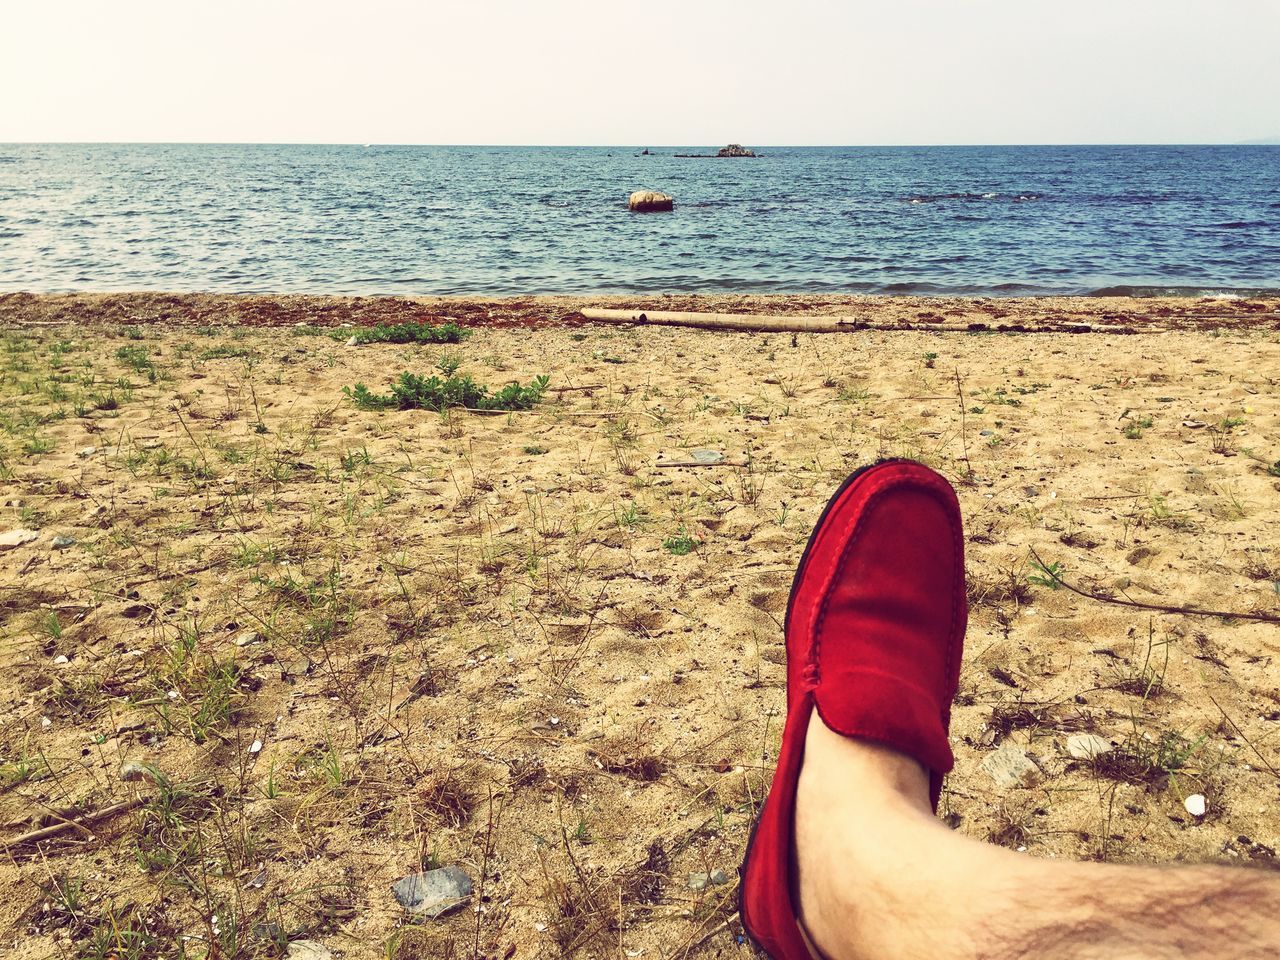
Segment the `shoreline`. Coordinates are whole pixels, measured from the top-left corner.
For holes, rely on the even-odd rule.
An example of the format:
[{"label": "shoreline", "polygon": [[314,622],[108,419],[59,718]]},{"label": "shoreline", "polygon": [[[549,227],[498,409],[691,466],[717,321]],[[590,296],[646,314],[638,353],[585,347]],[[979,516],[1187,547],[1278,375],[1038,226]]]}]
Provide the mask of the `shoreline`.
[{"label": "shoreline", "polygon": [[761,314],[785,316],[848,317],[860,322],[903,329],[962,328],[974,331],[1029,332],[1059,330],[1066,326],[1103,325],[1127,333],[1222,329],[1280,329],[1280,300],[1267,298],[1175,297],[1009,297],[790,294],[540,295],[501,297],[479,296],[346,296],[315,294],[225,294],[152,292],[39,294],[18,292],[0,295],[0,326],[110,325],[241,326],[261,327],[366,325],[409,321],[456,322],[463,326],[545,328],[587,324],[580,311],[591,308]]}]

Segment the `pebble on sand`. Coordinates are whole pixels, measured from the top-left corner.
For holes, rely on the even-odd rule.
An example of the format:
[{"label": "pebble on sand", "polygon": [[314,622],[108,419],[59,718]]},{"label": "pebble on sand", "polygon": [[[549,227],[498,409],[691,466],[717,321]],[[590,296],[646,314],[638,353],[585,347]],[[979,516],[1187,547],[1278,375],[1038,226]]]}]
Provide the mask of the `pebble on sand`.
[{"label": "pebble on sand", "polygon": [[1006,788],[1027,787],[1033,786],[1040,778],[1040,771],[1036,764],[1020,749],[1012,743],[1006,743],[997,750],[989,754],[982,762],[981,766],[998,786]]},{"label": "pebble on sand", "polygon": [[411,913],[432,919],[436,919],[461,907],[470,896],[473,888],[472,881],[467,873],[454,864],[446,867],[405,876],[392,885],[392,891],[397,901]]},{"label": "pebble on sand", "polygon": [[120,767],[120,778],[124,781],[138,781],[147,780],[158,784],[163,778],[157,769],[152,765],[136,760],[125,760]]},{"label": "pebble on sand", "polygon": [[35,541],[39,536],[38,532],[24,529],[16,529],[0,534],[0,550],[8,550]]},{"label": "pebble on sand", "polygon": [[1206,798],[1201,794],[1191,794],[1184,800],[1184,806],[1188,813],[1198,818],[1205,816],[1207,809]]},{"label": "pebble on sand", "polygon": [[1073,759],[1082,760],[1091,760],[1112,750],[1111,742],[1095,734],[1078,734],[1067,738],[1067,752]]},{"label": "pebble on sand", "polygon": [[297,940],[289,943],[285,953],[285,960],[330,960],[332,955],[328,948],[312,940]]}]

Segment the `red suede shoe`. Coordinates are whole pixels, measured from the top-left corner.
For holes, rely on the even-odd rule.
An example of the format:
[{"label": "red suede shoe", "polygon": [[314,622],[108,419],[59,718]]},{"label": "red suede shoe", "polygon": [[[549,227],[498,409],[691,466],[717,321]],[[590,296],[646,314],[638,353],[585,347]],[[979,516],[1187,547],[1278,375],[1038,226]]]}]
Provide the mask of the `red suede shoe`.
[{"label": "red suede shoe", "polygon": [[798,920],[798,901],[792,881],[794,806],[808,724],[814,707],[828,728],[843,735],[881,742],[914,758],[931,772],[931,799],[936,810],[942,779],[954,763],[947,735],[951,704],[957,687],[967,615],[961,518],[955,492],[945,479],[920,463],[892,459],[866,467],[849,477],[830,501],[811,535],[792,586],[786,620],[788,711],[772,787],[750,841],[741,873],[739,914],[752,941],[776,960],[811,960]]}]

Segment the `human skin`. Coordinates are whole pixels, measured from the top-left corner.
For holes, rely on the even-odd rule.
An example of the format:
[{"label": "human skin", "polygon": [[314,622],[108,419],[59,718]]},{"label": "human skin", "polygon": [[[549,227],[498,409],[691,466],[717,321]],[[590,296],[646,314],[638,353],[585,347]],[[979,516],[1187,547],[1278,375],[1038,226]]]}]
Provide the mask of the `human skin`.
[{"label": "human skin", "polygon": [[1039,859],[959,835],[935,817],[929,804],[929,775],[915,760],[884,746],[837,735],[814,714],[809,725],[796,802],[796,861],[802,926],[815,956],[836,960],[1165,960],[1241,960],[1276,956],[1280,949],[1280,875],[1253,869],[1215,866],[1134,866]]}]

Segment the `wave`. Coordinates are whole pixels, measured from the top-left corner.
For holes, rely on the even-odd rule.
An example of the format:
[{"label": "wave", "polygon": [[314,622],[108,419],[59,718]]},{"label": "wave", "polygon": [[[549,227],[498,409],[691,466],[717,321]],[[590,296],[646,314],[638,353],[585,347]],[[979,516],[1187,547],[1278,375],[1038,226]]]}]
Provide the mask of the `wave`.
[{"label": "wave", "polygon": [[1163,297],[1186,297],[1240,299],[1280,297],[1280,287],[1240,287],[1125,285],[1116,285],[1092,289],[1084,292],[1085,296],[1100,297],[1131,297],[1140,298]]},{"label": "wave", "polygon": [[1267,228],[1270,224],[1265,221],[1236,221],[1208,224],[1209,227],[1219,229],[1254,229]]},{"label": "wave", "polygon": [[947,193],[914,195],[906,198],[905,202],[912,204],[920,204],[946,202],[980,202],[998,200],[1006,202],[1029,202],[1043,199],[1040,195],[1032,193],[1003,194],[996,192],[951,192]]}]

